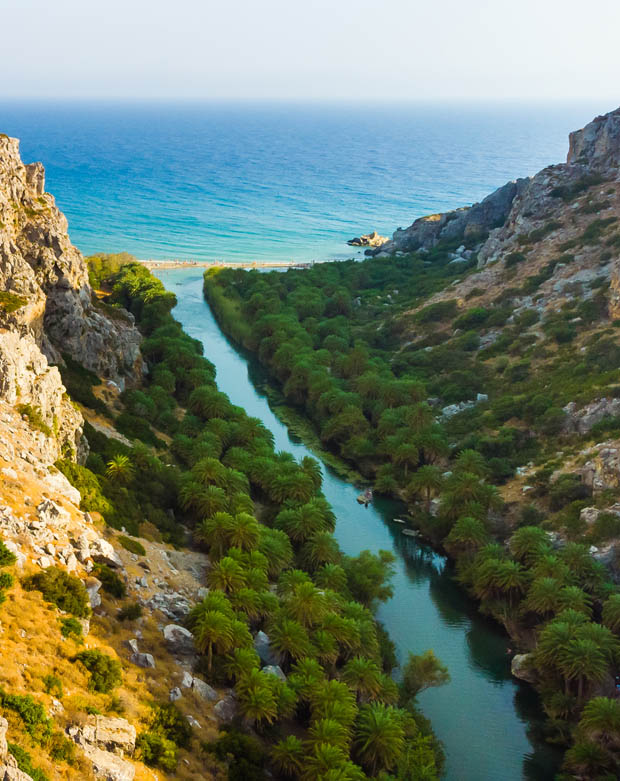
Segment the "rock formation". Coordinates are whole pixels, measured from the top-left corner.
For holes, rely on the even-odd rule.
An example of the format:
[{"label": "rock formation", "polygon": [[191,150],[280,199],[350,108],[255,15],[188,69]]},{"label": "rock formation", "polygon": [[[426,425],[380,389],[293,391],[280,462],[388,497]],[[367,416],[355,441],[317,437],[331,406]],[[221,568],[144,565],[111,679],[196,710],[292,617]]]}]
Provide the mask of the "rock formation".
[{"label": "rock formation", "polygon": [[378,247],[389,241],[387,237],[379,235],[377,231],[372,231],[371,233],[360,236],[347,241],[347,244],[351,246]]},{"label": "rock formation", "polygon": [[121,387],[139,381],[142,369],[139,346],[140,336],[128,312],[112,319],[99,309],[88,281],[88,273],[83,257],[68,239],[66,219],[56,207],[53,197],[44,191],[44,170],[41,164],[24,165],[19,156],[18,140],[0,134],[0,398],[36,417],[43,435],[42,445],[47,461],[52,462],[62,455],[85,456],[82,444],[82,417],[67,398],[58,369],[49,364],[62,362],[62,353],[67,354],[102,377],[113,380]]}]

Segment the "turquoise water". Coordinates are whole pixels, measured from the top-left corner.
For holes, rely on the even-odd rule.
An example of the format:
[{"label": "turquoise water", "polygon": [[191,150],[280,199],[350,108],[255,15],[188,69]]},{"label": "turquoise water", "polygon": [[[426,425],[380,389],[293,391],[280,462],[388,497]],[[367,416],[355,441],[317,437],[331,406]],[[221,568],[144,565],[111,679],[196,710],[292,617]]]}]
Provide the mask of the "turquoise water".
[{"label": "turquoise water", "polygon": [[467,106],[463,105],[362,106],[240,105],[168,105],[17,103],[0,102],[0,131],[20,138],[24,161],[42,160],[47,168],[47,187],[69,219],[71,239],[85,253],[126,250],[141,258],[221,259],[226,261],[343,258],[356,253],[344,243],[353,236],[375,229],[388,236],[420,215],[472,203],[512,178],[533,174],[544,166],[566,159],[568,133],[612,106],[572,105]]},{"label": "turquoise water", "polygon": [[[380,608],[378,613],[395,643],[400,661],[411,651],[418,653],[431,647],[449,668],[452,679],[450,685],[422,693],[419,703],[447,748],[447,781],[541,781],[553,778],[559,759],[558,753],[539,740],[541,716],[533,689],[511,679],[507,637],[494,625],[483,618],[452,579],[452,569],[445,559],[402,533],[402,527],[391,520],[402,511],[397,503],[379,498],[368,509],[356,504],[357,488],[339,478],[323,465],[323,489],[337,516],[335,535],[343,551],[354,556],[362,550],[392,550],[395,554],[394,597]],[[202,295],[202,276],[193,269],[159,270],[158,275],[180,301],[174,313],[188,333],[203,343],[206,356],[216,365],[219,388],[251,415],[260,418],[274,434],[276,448],[292,452],[298,459],[309,453],[303,444],[291,435],[270,409],[264,390],[265,382],[259,367],[237,351],[222,334]]]}]

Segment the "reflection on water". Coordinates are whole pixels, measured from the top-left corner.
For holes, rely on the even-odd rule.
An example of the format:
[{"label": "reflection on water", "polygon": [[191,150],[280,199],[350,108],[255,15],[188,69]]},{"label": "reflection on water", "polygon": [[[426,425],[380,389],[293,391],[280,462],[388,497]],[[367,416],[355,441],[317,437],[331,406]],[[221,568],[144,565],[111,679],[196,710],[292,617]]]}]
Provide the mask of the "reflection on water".
[{"label": "reflection on water", "polygon": [[[558,766],[558,751],[543,744],[540,730],[542,715],[533,689],[511,679],[507,637],[497,626],[479,614],[475,605],[454,580],[453,564],[414,538],[402,534],[402,527],[391,520],[403,513],[402,505],[379,496],[368,509],[356,504],[358,488],[345,482],[323,464],[323,489],[337,516],[335,536],[344,552],[352,556],[365,549],[395,552],[394,598],[379,607],[378,615],[393,639],[401,662],[410,651],[419,653],[431,647],[451,671],[451,684],[421,693],[420,704],[447,749],[446,777],[452,781],[512,781],[527,779],[541,781],[552,778]],[[259,367],[225,340],[202,296],[202,277],[195,272],[180,269],[158,271],[161,280],[178,295],[179,302],[175,314],[190,335],[203,342],[206,356],[216,365],[219,388],[251,415],[260,418],[273,433],[277,449],[286,449],[300,459],[309,452],[297,437],[291,435],[270,409],[265,392],[265,379]]]}]

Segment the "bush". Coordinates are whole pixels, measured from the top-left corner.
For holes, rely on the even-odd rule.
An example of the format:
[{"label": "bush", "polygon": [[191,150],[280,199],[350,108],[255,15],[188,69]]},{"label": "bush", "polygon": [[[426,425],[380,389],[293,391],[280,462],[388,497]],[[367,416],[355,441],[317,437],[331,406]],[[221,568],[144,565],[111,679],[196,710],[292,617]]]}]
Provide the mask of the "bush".
[{"label": "bush", "polygon": [[120,544],[127,550],[137,555],[146,556],[146,551],[143,545],[139,541],[134,538],[123,535],[119,535],[117,538]]},{"label": "bush", "polygon": [[457,300],[452,299],[447,301],[442,301],[429,305],[418,312],[415,319],[420,323],[440,322],[453,317],[458,310]]},{"label": "bush", "polygon": [[78,620],[72,617],[68,618],[61,618],[60,622],[61,624],[61,635],[66,638],[72,637],[77,640],[82,640],[82,625]]},{"label": "bush", "polygon": [[44,433],[47,437],[51,437],[53,432],[42,416],[41,409],[28,404],[21,404],[17,406],[18,413],[27,419],[31,427]]},{"label": "bush", "polygon": [[98,512],[105,516],[111,509],[110,504],[103,494],[97,476],[88,468],[75,463],[67,459],[56,461],[55,465],[59,470],[80,493],[81,497],[80,508],[86,512]]},{"label": "bush", "polygon": [[107,565],[98,563],[94,567],[93,571],[96,576],[101,581],[103,590],[112,596],[121,599],[126,595],[126,588],[123,581],[116,572]]},{"label": "bush", "polygon": [[0,541],[0,567],[11,566],[16,562],[16,557],[6,546],[3,541]]},{"label": "bush", "polygon": [[122,682],[121,667],[119,661],[97,650],[87,650],[82,652],[75,657],[75,661],[81,662],[91,675],[88,686],[89,689],[97,692],[108,693]]},{"label": "bush", "polygon": [[142,606],[138,603],[132,603],[125,606],[118,612],[117,617],[119,621],[134,620],[141,617],[143,612]]},{"label": "bush", "polygon": [[29,775],[32,779],[32,781],[49,781],[49,777],[41,770],[33,765],[31,755],[23,748],[13,743],[8,742],[7,747],[10,754],[15,758],[19,770]]},{"label": "bush", "polygon": [[485,324],[491,313],[490,310],[483,307],[473,307],[454,320],[453,327],[465,330],[475,329]]},{"label": "bush", "polygon": [[24,580],[24,587],[28,590],[39,590],[46,601],[54,604],[60,609],[79,617],[87,617],[90,613],[88,593],[80,579],[56,567],[51,567]]},{"label": "bush", "polygon": [[178,751],[175,743],[159,734],[152,732],[146,732],[139,735],[136,742],[136,746],[140,754],[142,761],[147,765],[153,767],[159,767],[164,770],[173,772],[176,768],[178,759]]},{"label": "bush", "polygon": [[52,695],[60,699],[63,697],[63,687],[61,679],[57,676],[53,674],[46,674],[43,678],[44,691],[48,694]]},{"label": "bush", "polygon": [[549,496],[551,509],[555,511],[560,510],[568,504],[575,501],[586,498],[590,495],[590,491],[582,481],[579,475],[573,474],[561,474],[551,486],[549,490]]},{"label": "bush", "polygon": [[211,743],[203,742],[201,746],[204,752],[214,754],[219,760],[228,764],[228,775],[229,781],[261,781],[265,778],[264,769],[266,758],[264,749],[256,738],[245,734],[231,727],[227,727],[216,741]]},{"label": "bush", "polygon": [[95,411],[107,416],[109,415],[109,410],[103,401],[94,395],[92,388],[100,384],[100,380],[97,375],[87,369],[73,359],[67,354],[62,355],[64,364],[58,366],[63,383],[72,399]]}]

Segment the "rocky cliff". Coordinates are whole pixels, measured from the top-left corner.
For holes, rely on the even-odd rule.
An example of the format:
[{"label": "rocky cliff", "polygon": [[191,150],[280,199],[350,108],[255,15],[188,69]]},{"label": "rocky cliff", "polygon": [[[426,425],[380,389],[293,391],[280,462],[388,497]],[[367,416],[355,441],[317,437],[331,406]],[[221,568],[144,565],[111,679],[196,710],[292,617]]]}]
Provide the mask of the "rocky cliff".
[{"label": "rocky cliff", "polygon": [[479,203],[448,212],[422,217],[405,229],[397,229],[391,240],[379,248],[368,250],[367,254],[385,256],[400,252],[432,249],[441,241],[480,239],[479,264],[483,265],[499,259],[509,238],[540,227],[541,220],[549,220],[570,198],[586,191],[588,187],[603,181],[618,182],[620,157],[620,108],[605,115],[597,117],[584,128],[570,134],[569,149],[566,163],[547,167],[533,177],[520,179],[503,185]]},{"label": "rocky cliff", "polygon": [[139,346],[140,337],[128,313],[125,318],[111,319],[99,308],[88,281],[87,267],[82,256],[69,240],[65,216],[56,208],[53,196],[45,192],[44,167],[39,163],[24,165],[20,159],[18,141],[0,134],[0,397],[15,405],[21,405],[39,416],[41,424],[56,435],[47,441],[48,455],[51,461],[63,451],[79,452],[81,437],[81,416],[66,398],[58,370],[49,364],[62,362],[62,355],[67,354],[101,377],[114,381],[120,388],[139,382],[142,368]]}]

